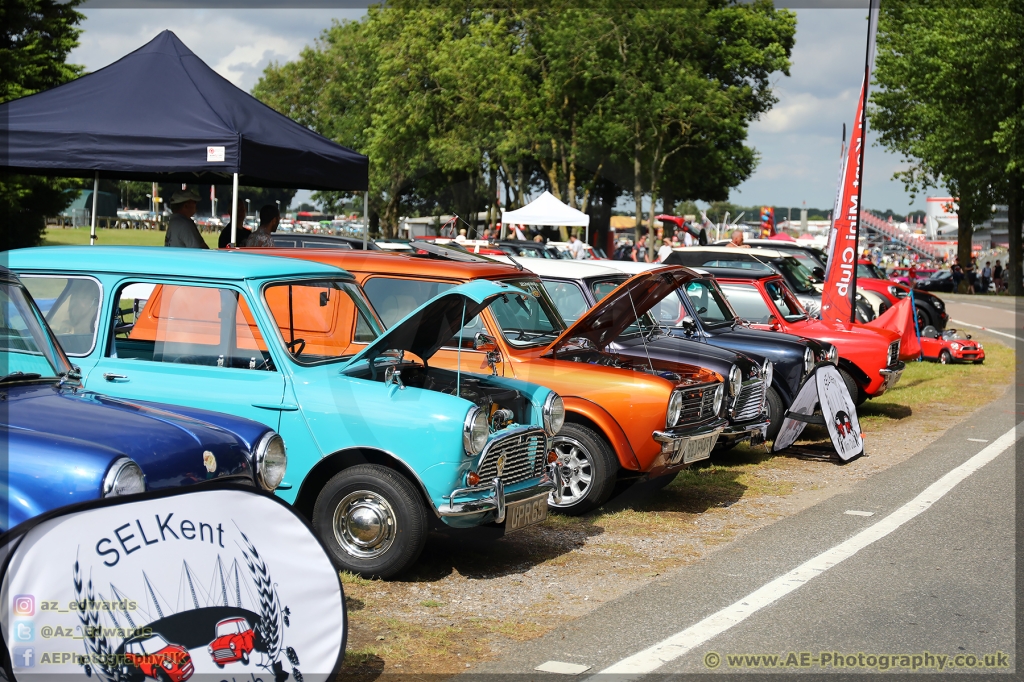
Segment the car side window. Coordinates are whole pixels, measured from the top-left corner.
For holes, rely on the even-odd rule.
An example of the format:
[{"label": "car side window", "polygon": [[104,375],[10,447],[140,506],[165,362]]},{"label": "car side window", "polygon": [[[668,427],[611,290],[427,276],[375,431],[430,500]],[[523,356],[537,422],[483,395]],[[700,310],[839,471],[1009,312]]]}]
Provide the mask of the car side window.
[{"label": "car side window", "polygon": [[668,295],[657,303],[651,312],[657,319],[660,324],[673,327],[678,326],[687,313],[680,300],[677,295]]},{"label": "car side window", "polygon": [[553,280],[542,280],[544,287],[559,313],[567,323],[572,323],[579,319],[589,308],[583,293],[577,285],[568,282]]},{"label": "car side window", "polygon": [[25,275],[22,280],[46,319],[68,357],[84,357],[91,353],[95,344],[100,311],[101,293],[100,285],[96,280],[86,277],[62,277]]},{"label": "car side window", "polygon": [[[374,277],[363,283],[363,289],[385,327],[389,328],[417,308],[436,296],[454,287],[454,283],[436,282],[384,277]],[[486,331],[481,318],[477,316],[467,322],[461,334],[463,348],[471,348],[476,333]],[[458,346],[459,333],[445,346]]]},{"label": "car side window", "polygon": [[755,324],[767,324],[773,313],[755,286],[736,284],[720,284],[721,288],[726,295],[731,306],[741,318]]},{"label": "car side window", "polygon": [[[123,286],[115,299],[117,309],[112,317],[111,342],[109,352],[110,357],[176,364],[187,364],[259,370],[274,370],[273,362],[244,296],[228,288],[136,283]],[[145,299],[132,296],[152,285]]]}]

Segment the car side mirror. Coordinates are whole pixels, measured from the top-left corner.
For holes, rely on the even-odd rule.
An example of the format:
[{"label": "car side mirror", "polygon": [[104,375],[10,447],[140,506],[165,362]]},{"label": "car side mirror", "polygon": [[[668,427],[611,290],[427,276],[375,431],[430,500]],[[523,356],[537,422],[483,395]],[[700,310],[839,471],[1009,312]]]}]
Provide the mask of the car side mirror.
[{"label": "car side mirror", "polygon": [[812,274],[817,278],[824,281],[826,275],[824,269],[820,267],[816,267],[812,269]]},{"label": "car side mirror", "polygon": [[497,344],[494,338],[482,332],[475,333],[473,348],[477,350],[485,352],[497,351]]},{"label": "car side mirror", "polygon": [[969,334],[967,334],[966,337],[966,339],[970,340],[973,337]]},{"label": "car side mirror", "polygon": [[697,326],[695,321],[691,315],[685,315],[680,322],[680,327],[686,331],[686,332],[691,334],[697,332]]},{"label": "car side mirror", "polygon": [[774,315],[770,315],[768,321],[769,324],[773,330],[778,330],[780,327],[778,318]]}]

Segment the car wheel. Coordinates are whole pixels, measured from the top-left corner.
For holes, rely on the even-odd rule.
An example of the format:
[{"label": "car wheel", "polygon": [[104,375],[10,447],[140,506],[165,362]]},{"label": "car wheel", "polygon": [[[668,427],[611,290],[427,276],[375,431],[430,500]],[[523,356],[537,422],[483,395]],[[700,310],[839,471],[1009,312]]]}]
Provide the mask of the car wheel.
[{"label": "car wheel", "polygon": [[571,515],[582,514],[603,504],[612,494],[619,464],[614,452],[603,436],[588,427],[567,422],[553,439],[552,448],[557,456],[563,479],[562,501],[557,504],[549,497],[549,505],[556,511]]},{"label": "car wheel", "polygon": [[984,363],[984,359],[978,359],[973,361],[975,365],[980,365]]},{"label": "car wheel", "polygon": [[158,682],[171,682],[170,678],[163,670],[158,668],[157,671],[156,678]]},{"label": "car wheel", "polygon": [[952,358],[951,354],[948,350],[944,349],[940,352],[938,360],[940,364],[952,364]]},{"label": "car wheel", "polygon": [[243,651],[241,655],[241,661],[244,665],[248,665],[250,661],[250,657],[248,653],[244,651]]},{"label": "car wheel", "polygon": [[915,308],[917,318],[918,330],[928,326],[934,326],[934,323],[932,322],[930,313],[925,309],[923,305],[916,305]]},{"label": "car wheel", "polygon": [[216,662],[216,664],[219,669],[223,669],[224,668],[224,664],[219,662]]},{"label": "car wheel", "polygon": [[781,429],[785,413],[785,407],[781,398],[773,388],[769,387],[767,391],[766,404],[768,415],[770,422],[766,436],[767,440],[774,441]]},{"label": "car wheel", "polygon": [[313,513],[313,526],[337,567],[367,577],[391,578],[415,562],[423,549],[428,531],[426,511],[419,491],[406,478],[386,467],[373,464],[362,464],[345,469],[331,478],[317,497]]},{"label": "car wheel", "polygon": [[839,372],[854,403],[858,406],[867,400],[867,396],[860,388],[851,374],[840,367]]}]

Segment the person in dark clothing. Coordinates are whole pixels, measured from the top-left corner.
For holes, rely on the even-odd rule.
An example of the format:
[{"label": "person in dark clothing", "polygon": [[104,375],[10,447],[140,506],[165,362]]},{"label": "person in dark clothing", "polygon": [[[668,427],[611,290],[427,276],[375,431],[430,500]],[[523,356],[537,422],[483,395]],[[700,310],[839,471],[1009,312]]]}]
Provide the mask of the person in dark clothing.
[{"label": "person in dark clothing", "polygon": [[996,260],[993,270],[993,280],[995,287],[997,293],[1001,291],[1003,287],[1004,270],[999,260]]},{"label": "person in dark clothing", "polygon": [[[237,241],[236,246],[240,248],[244,247],[247,239],[251,233],[250,229],[244,226],[244,222],[246,217],[244,200],[239,199],[236,209],[237,223],[237,233],[236,237]],[[231,236],[231,227],[230,220],[226,227],[221,230],[218,242],[218,247],[222,249],[226,248],[230,244]]]}]

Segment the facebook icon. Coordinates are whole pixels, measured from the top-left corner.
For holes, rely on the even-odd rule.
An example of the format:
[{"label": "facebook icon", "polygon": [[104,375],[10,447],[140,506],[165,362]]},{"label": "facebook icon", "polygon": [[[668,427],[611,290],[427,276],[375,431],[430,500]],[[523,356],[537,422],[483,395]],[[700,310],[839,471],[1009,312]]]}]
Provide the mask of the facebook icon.
[{"label": "facebook icon", "polygon": [[13,662],[15,667],[22,668],[31,668],[35,666],[34,653],[34,647],[15,647],[14,649]]}]

